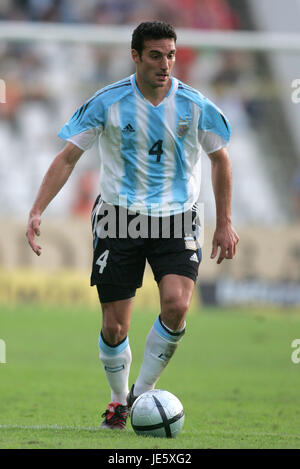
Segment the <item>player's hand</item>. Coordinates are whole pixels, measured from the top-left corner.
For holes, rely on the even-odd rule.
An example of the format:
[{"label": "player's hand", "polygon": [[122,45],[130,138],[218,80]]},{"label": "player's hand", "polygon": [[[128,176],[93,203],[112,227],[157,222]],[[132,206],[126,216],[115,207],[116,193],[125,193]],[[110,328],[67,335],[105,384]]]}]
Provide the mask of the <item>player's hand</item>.
[{"label": "player's hand", "polygon": [[41,222],[41,217],[38,213],[34,215],[30,215],[29,217],[26,234],[29,244],[34,252],[39,256],[40,256],[42,248],[38,245],[35,242],[35,236],[40,236],[40,231],[39,227]]},{"label": "player's hand", "polygon": [[236,246],[239,240],[239,237],[230,222],[224,225],[217,227],[214,234],[212,245],[211,259],[214,259],[217,255],[219,247],[220,249],[220,253],[216,264],[219,264],[225,259],[232,259],[236,252]]}]

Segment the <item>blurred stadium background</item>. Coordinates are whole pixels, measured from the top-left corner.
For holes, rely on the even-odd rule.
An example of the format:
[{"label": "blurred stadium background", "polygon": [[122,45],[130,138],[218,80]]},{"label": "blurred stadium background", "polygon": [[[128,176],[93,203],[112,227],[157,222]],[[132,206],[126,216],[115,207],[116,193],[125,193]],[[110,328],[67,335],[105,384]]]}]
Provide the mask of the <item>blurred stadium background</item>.
[{"label": "blurred stadium background", "polygon": [[[96,147],[88,152],[79,162],[66,186],[48,208],[43,218],[41,242],[44,252],[39,259],[32,253],[25,238],[27,216],[43,176],[56,153],[63,147],[56,133],[78,106],[102,87],[129,75],[134,70],[130,55],[130,40],[133,27],[142,21],[156,19],[168,21],[178,29],[178,51],[175,75],[200,91],[219,105],[232,123],[233,134],[229,148],[234,174],[233,221],[241,239],[236,259],[218,266],[209,259],[215,218],[209,159],[203,154],[202,200],[205,206],[205,230],[204,253],[195,299],[196,303],[222,305],[245,304],[300,305],[300,141],[299,112],[300,108],[299,75],[300,49],[299,0],[289,0],[288,7],[280,0],[89,0],[83,2],[67,0],[0,0],[0,75],[2,92],[0,110],[0,303],[43,301],[59,303],[76,302],[84,305],[97,304],[96,292],[88,287],[92,244],[89,219],[90,209],[98,190],[98,159]],[[148,272],[138,302],[152,302],[154,284]]]}]

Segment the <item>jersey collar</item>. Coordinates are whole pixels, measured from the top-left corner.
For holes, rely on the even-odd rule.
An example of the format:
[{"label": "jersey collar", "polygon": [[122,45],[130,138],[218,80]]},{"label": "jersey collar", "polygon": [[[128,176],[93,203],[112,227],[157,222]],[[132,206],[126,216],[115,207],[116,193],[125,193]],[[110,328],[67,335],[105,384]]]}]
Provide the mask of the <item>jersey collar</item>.
[{"label": "jersey collar", "polygon": [[132,74],[130,77],[132,85],[134,89],[138,96],[142,98],[143,100],[147,102],[152,106],[156,108],[163,104],[164,102],[176,93],[178,86],[178,80],[172,76],[170,76],[171,80],[171,86],[167,94],[161,102],[156,106],[153,105],[149,100],[145,98],[139,89],[136,82],[136,74]]}]

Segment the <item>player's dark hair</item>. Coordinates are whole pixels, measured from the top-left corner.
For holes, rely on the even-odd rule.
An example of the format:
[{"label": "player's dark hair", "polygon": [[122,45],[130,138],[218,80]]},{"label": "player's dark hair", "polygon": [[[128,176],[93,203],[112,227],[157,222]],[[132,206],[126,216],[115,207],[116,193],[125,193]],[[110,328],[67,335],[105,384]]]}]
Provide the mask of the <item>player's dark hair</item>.
[{"label": "player's dark hair", "polygon": [[151,22],[143,22],[133,31],[131,44],[131,48],[136,50],[141,58],[145,40],[156,39],[174,39],[176,44],[177,36],[173,26],[167,23],[160,21],[153,21]]}]

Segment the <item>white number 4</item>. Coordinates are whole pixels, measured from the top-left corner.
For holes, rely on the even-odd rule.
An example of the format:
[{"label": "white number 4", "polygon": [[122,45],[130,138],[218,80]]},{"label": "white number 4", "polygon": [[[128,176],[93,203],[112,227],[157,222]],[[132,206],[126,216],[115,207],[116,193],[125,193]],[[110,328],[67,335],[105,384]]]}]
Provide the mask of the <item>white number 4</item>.
[{"label": "white number 4", "polygon": [[98,264],[100,268],[99,271],[99,273],[102,274],[105,267],[106,267],[107,263],[107,259],[109,254],[109,250],[105,250],[99,257],[96,262],[97,266]]}]

